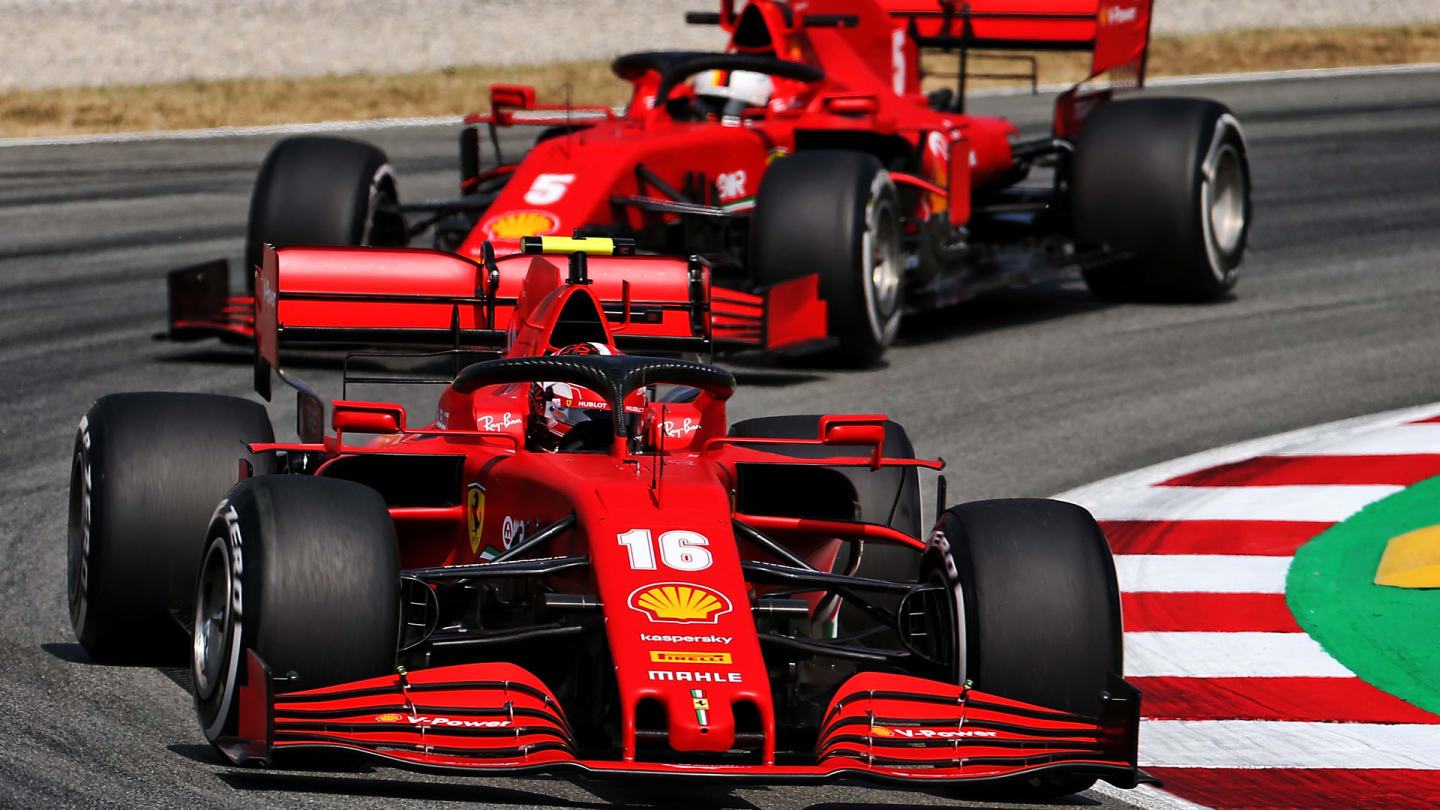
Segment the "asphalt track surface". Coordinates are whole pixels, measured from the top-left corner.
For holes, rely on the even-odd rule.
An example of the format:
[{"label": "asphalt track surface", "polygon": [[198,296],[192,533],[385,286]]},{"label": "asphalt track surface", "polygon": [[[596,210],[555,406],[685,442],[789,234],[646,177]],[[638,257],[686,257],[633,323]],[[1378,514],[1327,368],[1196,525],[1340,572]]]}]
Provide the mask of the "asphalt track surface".
[{"label": "asphalt track surface", "polygon": [[[1256,219],[1236,300],[1209,306],[1101,305],[1076,282],[1000,294],[911,321],[882,369],[860,372],[759,363],[736,366],[742,383],[731,417],[802,411],[885,412],[907,425],[921,453],[946,457],[951,500],[1050,493],[1191,452],[1333,419],[1440,400],[1437,255],[1440,245],[1440,104],[1435,73],[1186,88],[1230,103],[1245,127],[1251,153]],[[177,807],[446,805],[452,803],[555,807],[659,806],[859,808],[951,803],[944,792],[907,793],[844,785],[805,789],[650,787],[565,780],[430,777],[382,768],[264,772],[222,766],[203,742],[179,671],[88,664],[72,637],[65,605],[64,529],[70,452],[76,422],[92,400],[107,392],[160,389],[248,394],[248,354],[216,346],[152,343],[165,309],[161,270],[224,254],[238,261],[250,180],[271,138],[0,149],[0,569],[0,804]],[[390,151],[408,199],[445,196],[455,181],[455,132],[448,128],[377,131],[372,138]],[[974,109],[1009,113],[1029,131],[1044,131],[1048,99],[983,99]],[[293,370],[333,395],[336,371],[324,364],[301,363]],[[280,436],[293,424],[293,407],[281,399],[271,410]],[[1114,800],[1087,792],[1070,803],[1118,806]]]}]

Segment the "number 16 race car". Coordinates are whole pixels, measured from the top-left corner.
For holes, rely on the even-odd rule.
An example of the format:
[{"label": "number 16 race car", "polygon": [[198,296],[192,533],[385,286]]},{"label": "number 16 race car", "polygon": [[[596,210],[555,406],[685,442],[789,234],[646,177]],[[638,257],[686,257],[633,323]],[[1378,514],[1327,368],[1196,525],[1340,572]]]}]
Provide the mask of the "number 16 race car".
[{"label": "number 16 race car", "polygon": [[[150,662],[190,640],[195,706],[204,735],[230,762],[281,766],[314,751],[349,752],[409,768],[470,773],[577,772],[594,776],[804,782],[844,777],[912,785],[985,784],[1037,795],[1081,790],[1098,779],[1134,787],[1140,694],[1123,680],[1120,605],[1112,557],[1097,523],[1078,506],[1041,499],[946,504],[942,478],[935,528],[921,530],[917,474],[944,464],[916,457],[902,428],[879,415],[776,416],[726,423],[735,378],[711,364],[622,354],[599,292],[616,279],[690,278],[684,259],[624,255],[623,244],[597,238],[527,241],[526,252],[478,263],[425,249],[265,248],[256,283],[257,388],[268,398],[275,373],[300,391],[300,442],[277,442],[263,406],[237,398],[192,394],[115,394],[96,401],[79,425],[71,485],[68,598],[76,636],[95,660]],[[390,290],[395,276],[484,288],[487,267],[524,274],[501,357],[469,363],[446,377],[432,423],[413,428],[400,404],[342,399],[325,404],[277,365],[281,339],[320,329],[332,343],[432,342],[440,359],[461,358],[465,333],[493,299]]]},{"label": "number 16 race car", "polygon": [[[459,199],[401,204],[395,174],[380,149],[353,140],[307,137],[282,140],[267,155],[254,186],[247,237],[247,276],[258,262],[261,244],[404,246],[433,226],[435,247],[476,259],[483,245],[530,235],[585,233],[634,237],[642,250],[699,259],[711,267],[718,285],[751,294],[802,275],[819,274],[819,296],[828,307],[828,345],[854,364],[872,364],[895,338],[902,314],[949,305],[990,289],[1034,282],[1081,270],[1092,291],[1105,299],[1217,300],[1229,295],[1245,249],[1250,213],[1249,170],[1239,123],[1225,106],[1209,100],[1150,98],[1111,100],[1115,91],[1143,85],[1152,0],[813,0],[803,3],[722,0],[719,13],[691,12],[690,23],[717,25],[731,36],[725,52],[657,51],[620,56],[612,69],[634,87],[626,108],[539,106],[531,87],[492,86],[490,113],[470,116],[461,136]],[[1009,121],[964,112],[967,55],[976,50],[1091,51],[1090,80],[1059,96],[1048,136],[1024,141]],[[223,270],[212,269],[221,296],[201,312],[186,312],[182,332],[248,335],[245,301],[225,303]],[[959,52],[959,87],[922,94],[921,49]],[[523,160],[506,161],[497,129],[519,124],[546,126]],[[481,161],[484,140],[493,145],[494,161]],[[1025,183],[1034,168],[1049,170]]]}]

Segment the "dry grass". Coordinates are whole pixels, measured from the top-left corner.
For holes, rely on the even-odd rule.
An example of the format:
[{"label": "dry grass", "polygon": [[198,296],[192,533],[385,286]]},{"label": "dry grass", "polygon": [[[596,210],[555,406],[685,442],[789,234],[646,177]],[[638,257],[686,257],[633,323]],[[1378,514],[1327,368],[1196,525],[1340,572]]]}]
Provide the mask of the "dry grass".
[{"label": "dry grass", "polygon": [[563,101],[567,82],[575,102],[617,103],[624,98],[627,86],[609,74],[607,61],[591,61],[528,67],[470,66],[425,73],[382,76],[364,74],[343,76],[276,79],[195,80],[168,84],[16,91],[0,95],[0,134],[12,136],[202,128],[378,118],[464,114],[488,108],[488,84],[499,82],[533,84],[542,99]]},{"label": "dry grass", "polygon": [[[533,66],[471,66],[426,73],[385,76],[361,75],[311,78],[190,81],[171,84],[16,91],[0,94],[0,137],[195,128],[458,114],[480,110],[487,105],[486,87],[493,82],[533,84],[542,101],[562,102],[568,83],[574,102],[616,104],[628,97],[628,85],[612,77],[604,60]],[[1389,27],[1310,30],[1243,31],[1153,38],[1149,63],[1149,76],[1440,61],[1440,24]],[[1074,81],[1082,77],[1089,62],[1085,54],[1040,54],[1038,79],[1042,84]],[[1016,64],[973,59],[969,68],[975,72],[1012,72]],[[953,69],[953,58],[928,57],[927,64],[934,69]],[[992,86],[1001,82],[978,80],[971,87]],[[945,80],[929,79],[927,85],[949,84]]]}]

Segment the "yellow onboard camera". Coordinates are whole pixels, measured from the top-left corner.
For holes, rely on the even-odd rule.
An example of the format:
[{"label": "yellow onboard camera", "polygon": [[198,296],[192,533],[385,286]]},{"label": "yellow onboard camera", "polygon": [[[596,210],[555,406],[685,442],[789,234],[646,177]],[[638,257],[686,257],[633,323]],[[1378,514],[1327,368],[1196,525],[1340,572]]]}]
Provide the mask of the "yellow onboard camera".
[{"label": "yellow onboard camera", "polygon": [[589,255],[612,256],[628,256],[635,255],[635,240],[627,238],[546,236],[526,236],[521,238],[521,253],[532,255],[541,254],[564,254],[583,253]]}]

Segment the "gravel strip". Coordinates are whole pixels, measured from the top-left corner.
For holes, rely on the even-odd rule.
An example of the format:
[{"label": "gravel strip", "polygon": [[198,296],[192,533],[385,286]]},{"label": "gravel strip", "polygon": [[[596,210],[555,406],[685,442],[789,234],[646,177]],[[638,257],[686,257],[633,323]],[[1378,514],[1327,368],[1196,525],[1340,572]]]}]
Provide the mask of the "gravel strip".
[{"label": "gravel strip", "polygon": [[[0,89],[163,82],[192,78],[296,76],[367,71],[386,73],[428,70],[456,64],[511,64],[602,58],[645,48],[720,48],[725,40],[716,28],[684,25],[684,10],[715,8],[713,0],[232,0],[220,4],[210,0],[0,0]],[[1196,32],[1232,28],[1305,27],[1396,24],[1440,21],[1440,2],[1430,0],[1266,0],[1157,0],[1156,33]]]}]

